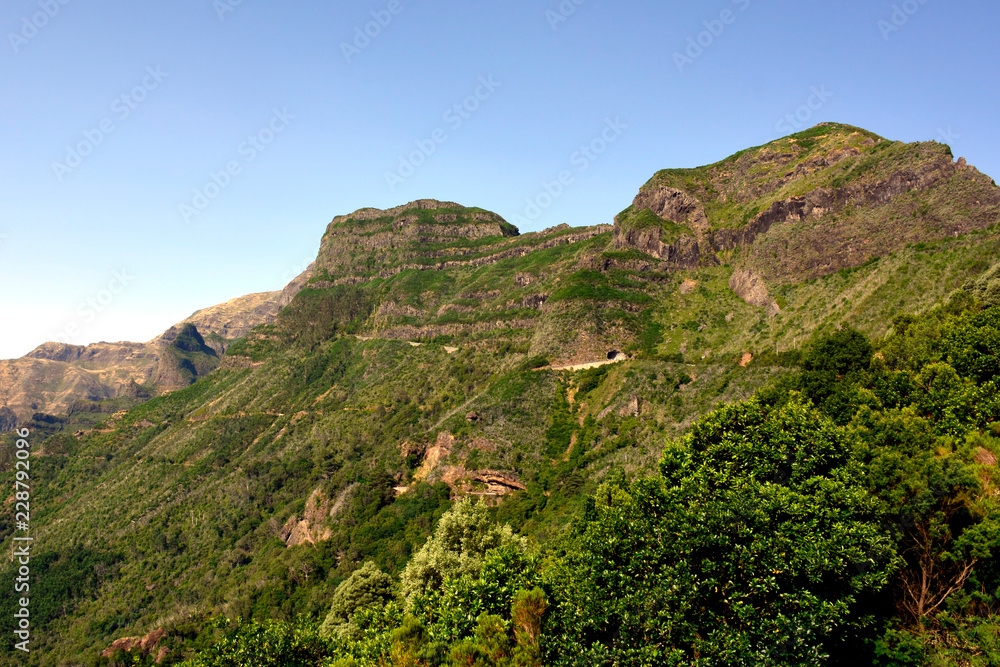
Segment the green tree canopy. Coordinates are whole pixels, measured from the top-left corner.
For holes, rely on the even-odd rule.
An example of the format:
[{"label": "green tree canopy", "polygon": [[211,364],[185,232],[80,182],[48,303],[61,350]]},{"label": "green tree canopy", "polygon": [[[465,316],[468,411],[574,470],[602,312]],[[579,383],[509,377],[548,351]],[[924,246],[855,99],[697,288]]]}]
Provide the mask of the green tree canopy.
[{"label": "green tree canopy", "polygon": [[402,593],[411,602],[419,594],[440,588],[446,578],[465,575],[476,577],[479,573],[484,557],[489,550],[511,545],[522,551],[526,548],[525,538],[516,536],[508,525],[498,525],[491,520],[487,506],[464,497],[442,516],[433,535],[414,556],[403,572],[401,577]]},{"label": "green tree canopy", "polygon": [[632,665],[814,665],[825,659],[827,640],[850,623],[860,597],[883,588],[899,562],[890,538],[880,527],[879,505],[864,486],[864,472],[852,455],[853,444],[844,430],[801,400],[794,399],[777,410],[755,400],[722,408],[701,421],[686,438],[668,447],[661,462],[662,478],[602,487],[553,581],[555,607],[548,633],[547,653],[553,664],[597,664],[605,660]]},{"label": "green tree canopy", "polygon": [[374,563],[369,561],[356,570],[338,586],[333,596],[330,610],[321,628],[321,633],[325,636],[330,636],[340,628],[347,625],[353,615],[360,609],[380,609],[395,597],[395,587],[393,578],[379,569]]}]

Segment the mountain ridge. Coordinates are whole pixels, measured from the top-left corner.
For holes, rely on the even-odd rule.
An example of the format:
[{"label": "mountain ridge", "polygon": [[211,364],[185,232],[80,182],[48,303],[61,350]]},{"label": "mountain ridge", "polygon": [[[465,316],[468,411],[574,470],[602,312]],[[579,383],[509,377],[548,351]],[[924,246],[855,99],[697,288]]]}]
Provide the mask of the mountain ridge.
[{"label": "mountain ridge", "polygon": [[[524,234],[493,212],[426,198],[384,210],[369,207],[334,217],[323,234],[315,262],[281,291],[248,295],[198,311],[148,343],[101,343],[86,347],[45,343],[22,359],[0,363],[0,426],[11,429],[16,421],[91,410],[87,404],[121,398],[125,408],[149,396],[178,389],[221,364],[225,368],[250,367],[270,344],[273,334],[257,326],[279,324],[282,309],[302,327],[315,325],[316,308],[354,287],[352,313],[367,313],[352,329],[364,338],[477,347],[503,345],[557,368],[589,365],[619,352],[705,360],[716,354],[743,363],[770,347],[773,355],[794,347],[817,330],[849,323],[877,335],[885,331],[889,272],[905,273],[927,244],[949,244],[968,267],[925,285],[927,292],[905,295],[899,303],[933,303],[984,269],[977,233],[993,245],[992,227],[1000,217],[1000,192],[993,181],[937,142],[901,144],[849,125],[826,124],[738,153],[703,168],[658,170],[611,226],[558,227]],[[185,324],[194,324],[217,357],[181,370],[186,360],[164,355]],[[809,284],[848,271],[871,275],[842,294],[860,295],[865,304],[849,312],[836,310],[848,297]],[[825,315],[782,315],[784,310],[818,310],[808,304],[826,290]],[[325,311],[322,318],[335,332],[337,315]],[[241,354],[224,354],[237,338]]]},{"label": "mountain ridge", "polygon": [[[658,291],[645,278],[662,283],[666,274],[732,264],[735,272],[728,286],[749,304],[773,315],[782,308],[770,293],[786,285],[856,267],[913,243],[934,242],[989,227],[1000,218],[1000,195],[993,181],[935,142],[902,145],[848,124],[824,123],[810,129],[731,156],[706,167],[658,170],[611,225],[575,228],[564,225],[524,235],[494,212],[431,199],[418,200],[386,210],[367,208],[333,218],[322,236],[316,262],[280,291],[247,295],[198,311],[147,343],[101,343],[86,347],[44,343],[21,359],[3,361],[0,402],[24,420],[34,413],[65,413],[75,400],[112,399],[134,383],[142,386],[156,378],[160,354],[184,324],[194,324],[217,354],[261,324],[271,324],[302,289],[320,290],[343,285],[365,286],[411,271],[475,271],[550,251],[575,272],[561,278],[539,270],[494,277],[505,299],[483,281],[447,298],[428,297],[426,305],[415,294],[383,294],[363,332],[401,339],[455,338],[507,329],[510,340],[563,364],[591,361],[609,350],[627,347],[641,335],[634,323],[609,333],[598,322],[584,327],[583,340],[546,344],[544,331],[567,312],[565,278],[581,283],[568,292],[616,294],[625,319],[638,313],[636,302]],[[585,271],[628,273],[626,290],[582,284]],[[504,312],[488,322],[462,322],[469,310]],[[952,212],[947,201],[958,193],[966,197],[966,204],[946,221],[934,211]],[[50,387],[45,392],[32,392],[32,385]]]},{"label": "mountain ridge", "polygon": [[85,345],[45,342],[19,359],[0,360],[0,406],[12,411],[22,421],[28,421],[37,413],[65,415],[77,401],[98,401],[112,399],[135,391],[134,386],[159,385],[146,393],[170,391],[186,386],[168,378],[177,377],[161,367],[162,356],[187,325],[194,325],[207,339],[208,345],[221,357],[231,341],[246,335],[253,327],[275,321],[279,311],[287,305],[312,275],[311,265],[282,290],[235,297],[227,302],[199,310],[147,342],[102,342]]},{"label": "mountain ridge", "polygon": [[[491,212],[423,199],[386,211],[370,208],[333,219],[321,241],[315,266],[288,292],[288,303],[237,340],[214,340],[192,321],[163,337],[164,351],[143,370],[184,387],[152,397],[133,382],[115,399],[73,402],[66,418],[43,415],[31,422],[33,479],[46,479],[32,498],[42,590],[33,618],[41,643],[28,664],[89,664],[121,638],[147,636],[160,628],[170,664],[203,649],[215,636],[214,616],[266,619],[323,618],[337,585],[369,559],[391,575],[402,572],[453,500],[474,495],[522,534],[549,545],[595,507],[591,494],[603,483],[641,478],[663,467],[664,444],[682,436],[720,404],[734,404],[795,376],[810,342],[827,333],[854,340],[904,330],[921,311],[948,316],[970,300],[964,285],[992,295],[1000,244],[994,185],[954,161],[940,147],[877,141],[846,126],[820,126],[809,134],[737,154],[717,167],[667,173],[643,191],[612,227],[562,227],[522,235]],[[742,234],[779,202],[805,200],[821,186],[878,184],[906,171],[944,174],[921,189],[893,189],[882,203],[831,206],[820,215],[782,215],[744,246],[707,251],[711,234]],[[814,250],[830,265],[811,278],[772,248],[790,235],[853,225],[870,231],[871,257],[822,242]],[[74,362],[33,359],[32,363],[69,366],[80,384],[99,370],[83,348],[46,351]],[[199,315],[219,327],[261,316],[252,299]],[[642,238],[698,249],[689,266],[645,252]],[[727,168],[746,175],[724,198],[707,194]],[[15,528],[12,502],[0,516],[0,538],[8,540]],[[819,163],[846,144],[858,143],[859,154]],[[0,466],[12,470],[13,446],[0,448]],[[918,230],[916,243],[897,232],[903,224]],[[94,359],[113,358],[114,349],[94,350]],[[858,342],[859,366],[873,355]],[[0,424],[16,423],[6,408]],[[850,400],[869,400],[866,388]],[[883,363],[898,363],[890,348]],[[949,377],[935,365],[933,378]]]}]

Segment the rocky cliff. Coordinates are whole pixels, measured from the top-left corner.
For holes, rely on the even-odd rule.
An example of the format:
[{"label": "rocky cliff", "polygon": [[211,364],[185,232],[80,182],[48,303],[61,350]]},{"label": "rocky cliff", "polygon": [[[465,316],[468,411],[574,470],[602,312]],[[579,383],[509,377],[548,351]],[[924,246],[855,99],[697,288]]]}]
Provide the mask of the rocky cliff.
[{"label": "rocky cliff", "polygon": [[777,283],[806,280],[856,266],[915,242],[930,242],[986,228],[1000,220],[1000,194],[992,180],[961,160],[954,161],[949,148],[935,142],[912,144],[888,141],[856,127],[824,123],[810,130],[738,154],[705,168],[661,170],[640,191],[632,205],[616,218],[615,243],[619,249],[633,248],[681,269],[720,263],[720,253],[745,248],[739,265]]}]

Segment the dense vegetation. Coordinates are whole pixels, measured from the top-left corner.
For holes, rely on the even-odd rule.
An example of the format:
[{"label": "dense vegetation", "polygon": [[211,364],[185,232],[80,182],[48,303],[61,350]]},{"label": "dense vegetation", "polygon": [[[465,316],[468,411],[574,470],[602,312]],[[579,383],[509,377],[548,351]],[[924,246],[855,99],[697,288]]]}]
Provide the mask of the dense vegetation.
[{"label": "dense vegetation", "polygon": [[[163,665],[191,659],[193,665],[464,665],[857,664],[993,664],[999,649],[994,615],[1000,603],[995,465],[1000,449],[1000,309],[975,299],[977,280],[942,307],[893,319],[889,335],[874,340],[846,326],[782,356],[798,368],[762,375],[752,365],[715,376],[711,365],[690,366],[656,356],[572,373],[533,370],[545,362],[496,349],[444,352],[439,346],[358,340],[349,333],[370,308],[354,288],[316,290],[286,312],[278,326],[264,327],[230,351],[264,369],[221,369],[192,386],[119,413],[85,438],[55,434],[31,463],[39,484],[33,522],[66,515],[73,524],[53,527],[32,560],[40,583],[34,598],[37,637],[67,665],[153,662],[157,654],[117,650],[101,658],[92,638],[132,636],[162,627]],[[422,453],[442,431],[457,438],[449,460],[467,468],[513,470],[526,485],[495,506],[453,501],[454,491],[435,474],[417,479]],[[329,535],[290,548],[289,533],[321,497],[329,498]],[[646,418],[600,408],[628,395],[642,395],[649,406]],[[757,394],[707,413],[703,407],[732,388]],[[494,450],[474,447],[477,437],[504,444]],[[330,338],[302,335],[322,323]],[[705,415],[689,429],[682,419],[697,412]]]},{"label": "dense vegetation", "polygon": [[486,507],[464,500],[444,514],[433,535],[396,580],[368,562],[338,587],[323,627],[304,618],[286,625],[243,620],[190,665],[200,667],[236,664],[331,665],[637,665],[997,664],[1000,659],[1000,626],[994,616],[1000,606],[1000,510],[997,506],[997,456],[1000,452],[1000,307],[983,308],[962,295],[921,317],[899,316],[890,335],[874,343],[848,328],[817,339],[803,354],[800,370],[767,387],[749,401],[718,408],[681,438],[665,444],[657,476],[634,480],[616,474],[592,493],[557,539],[530,545],[493,521]]}]

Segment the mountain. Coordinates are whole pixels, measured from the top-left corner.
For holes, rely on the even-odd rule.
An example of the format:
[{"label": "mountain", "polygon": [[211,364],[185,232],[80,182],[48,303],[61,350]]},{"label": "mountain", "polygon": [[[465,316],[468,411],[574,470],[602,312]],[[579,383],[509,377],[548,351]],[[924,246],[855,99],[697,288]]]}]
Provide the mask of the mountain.
[{"label": "mountain", "polygon": [[[377,308],[366,328],[384,338],[459,340],[499,337],[561,365],[589,361],[653,336],[653,329],[642,330],[643,299],[663,300],[667,274],[701,270],[700,278],[674,286],[677,295],[667,318],[660,308],[653,325],[677,328],[678,317],[704,334],[693,338],[682,331],[668,337],[665,351],[676,354],[696,345],[700,354],[741,354],[755,349],[792,347],[816,329],[848,322],[880,334],[891,319],[884,293],[915,277],[892,276],[896,268],[912,266],[906,248],[952,240],[956,252],[980,258],[976,251],[958,249],[997,220],[1000,201],[994,182],[938,143],[903,144],[848,125],[822,124],[814,128],[696,169],[669,169],[656,173],[610,227],[559,228],[523,235],[494,213],[426,199],[387,211],[365,209],[334,219],[324,235],[315,265],[279,292],[249,295],[198,312],[180,324],[193,323],[218,353],[258,324],[270,323],[309,280],[314,290],[330,285],[364,285],[407,274],[378,296]],[[177,325],[149,343],[102,343],[86,347],[46,343],[19,360],[0,362],[0,402],[24,420],[36,412],[65,414],[76,401],[114,398],[161,378],[153,393],[176,389],[159,370],[160,351],[177,329]],[[815,291],[801,288],[808,281],[860,267],[873,260],[883,262],[854,296],[870,303],[853,308],[847,319],[832,310],[837,298],[827,293],[830,311],[805,318],[785,314],[783,331],[754,336],[757,312],[733,306],[720,313],[685,292],[695,283],[724,280],[747,303],[772,315],[783,309],[803,310],[797,299],[818,300]],[[924,308],[972,274],[921,282]],[[582,294],[599,295],[609,308],[598,313],[578,307]],[[710,325],[721,318],[729,318],[726,328]],[[560,322],[572,320],[580,329],[565,328]]]},{"label": "mountain", "polygon": [[[20,359],[0,361],[0,410],[15,414],[22,422],[30,420],[34,414],[63,415],[72,412],[75,405],[118,398],[125,400],[167,392],[185,387],[201,375],[177,372],[175,360],[169,355],[164,356],[186,325],[192,325],[207,338],[207,345],[218,355],[222,355],[230,342],[243,336],[256,325],[274,322],[280,309],[288,304],[311,275],[311,266],[281,291],[247,295],[197,312],[147,343],[104,342],[83,346],[52,342],[44,343]],[[214,365],[201,366],[201,372],[208,372]]]},{"label": "mountain", "polygon": [[[581,513],[594,512],[593,493],[602,482],[638,478],[657,471],[666,445],[711,411],[797,376],[805,345],[844,326],[879,339],[909,314],[931,311],[988,271],[1000,251],[1000,188],[937,143],[902,144],[847,125],[826,124],[702,167],[657,172],[612,224],[521,233],[495,213],[450,202],[419,200],[390,210],[364,209],[334,218],[323,234],[315,264],[283,292],[250,296],[199,312],[149,344],[103,344],[81,348],[49,344],[6,366],[7,403],[20,417],[49,408],[29,424],[37,436],[31,460],[38,585],[33,651],[25,664],[89,664],[128,645],[170,664],[207,646],[220,634],[214,616],[291,620],[298,614],[323,619],[337,585],[369,559],[389,573],[401,572],[455,498],[482,497],[497,517],[544,547],[563,535]],[[7,542],[15,530],[12,502],[0,516],[0,537]],[[84,430],[70,418],[92,410],[101,417]],[[12,471],[13,447],[3,447],[0,466]]]},{"label": "mountain", "polygon": [[863,264],[871,258],[885,256],[905,244],[938,240],[985,228],[996,222],[998,199],[994,182],[961,160],[955,162],[948,147],[937,143],[901,144],[850,126],[823,124],[808,131],[756,148],[742,151],[718,163],[703,168],[662,170],[643,186],[634,203],[617,218],[616,245],[641,249],[683,268],[721,263],[720,254],[752,246],[736,265],[776,283],[799,282]]}]

